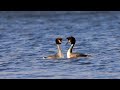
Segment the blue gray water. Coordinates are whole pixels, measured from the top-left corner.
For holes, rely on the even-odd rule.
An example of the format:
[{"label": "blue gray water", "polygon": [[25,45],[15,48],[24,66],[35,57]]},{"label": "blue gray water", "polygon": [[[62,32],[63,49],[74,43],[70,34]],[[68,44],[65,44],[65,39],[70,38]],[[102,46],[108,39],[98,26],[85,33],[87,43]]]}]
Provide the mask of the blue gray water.
[{"label": "blue gray water", "polygon": [[[23,11],[0,11],[0,78],[3,79],[120,79],[120,11],[83,11],[71,11],[65,12],[60,11],[54,12],[56,11]],[[69,59],[66,58],[66,53],[70,45],[65,45],[67,41],[66,38],[68,36],[73,36],[77,39],[73,52],[79,52],[92,55],[93,56],[89,58]],[[64,59],[56,60],[51,60],[43,59],[44,55],[45,56],[51,55],[56,53],[56,46],[54,41],[56,37],[63,37],[63,42],[61,47],[65,57]]]}]

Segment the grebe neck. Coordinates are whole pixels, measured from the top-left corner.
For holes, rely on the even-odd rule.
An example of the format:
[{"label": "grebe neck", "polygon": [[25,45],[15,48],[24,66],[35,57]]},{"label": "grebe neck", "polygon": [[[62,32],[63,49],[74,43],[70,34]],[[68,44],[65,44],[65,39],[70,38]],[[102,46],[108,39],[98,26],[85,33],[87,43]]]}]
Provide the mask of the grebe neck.
[{"label": "grebe neck", "polygon": [[70,58],[70,54],[72,53],[72,50],[74,46],[74,44],[71,44],[71,45],[67,52],[67,58]]},{"label": "grebe neck", "polygon": [[63,57],[62,51],[60,45],[61,44],[57,44],[58,54],[60,57]]}]

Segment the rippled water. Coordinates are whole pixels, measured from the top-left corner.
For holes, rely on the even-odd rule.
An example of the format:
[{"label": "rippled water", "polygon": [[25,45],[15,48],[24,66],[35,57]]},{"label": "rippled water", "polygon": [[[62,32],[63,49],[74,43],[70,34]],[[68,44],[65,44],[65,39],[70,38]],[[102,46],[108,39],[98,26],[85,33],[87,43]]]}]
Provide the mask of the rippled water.
[{"label": "rippled water", "polygon": [[[16,11],[12,12],[12,11],[5,12],[1,11],[0,14],[0,78],[3,79],[11,78],[12,79],[20,78],[25,79],[54,79],[99,79],[120,79],[120,22],[120,11],[107,11],[101,12],[97,11],[81,11],[83,12],[77,11],[59,12],[51,11],[46,12],[38,11],[23,11],[25,12]],[[75,37],[77,41],[73,51],[78,52],[85,53],[93,56],[89,58],[71,59],[66,59],[66,52],[70,45],[66,45],[66,37],[71,35]],[[56,37],[63,37],[63,42],[61,47],[65,57],[64,59],[56,60],[47,60],[42,57],[57,53],[56,52],[56,46],[54,41]]]}]

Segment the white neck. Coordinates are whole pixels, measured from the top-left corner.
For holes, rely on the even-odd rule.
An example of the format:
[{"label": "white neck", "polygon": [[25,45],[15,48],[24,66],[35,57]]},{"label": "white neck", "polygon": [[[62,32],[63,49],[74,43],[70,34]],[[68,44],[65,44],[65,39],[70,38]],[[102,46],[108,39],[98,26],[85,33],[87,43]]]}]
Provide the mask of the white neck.
[{"label": "white neck", "polygon": [[59,57],[64,57],[62,53],[62,51],[60,45],[61,44],[57,44],[58,52]]},{"label": "white neck", "polygon": [[74,44],[71,44],[71,45],[67,52],[67,58],[70,58],[70,54],[72,53],[72,50],[74,46]]}]

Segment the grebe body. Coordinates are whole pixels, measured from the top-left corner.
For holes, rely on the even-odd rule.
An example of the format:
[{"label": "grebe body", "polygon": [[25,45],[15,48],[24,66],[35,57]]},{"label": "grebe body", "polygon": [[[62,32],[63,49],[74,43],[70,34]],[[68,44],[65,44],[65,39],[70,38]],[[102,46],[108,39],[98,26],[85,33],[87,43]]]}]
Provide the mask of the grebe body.
[{"label": "grebe body", "polygon": [[45,58],[49,59],[57,59],[64,58],[64,56],[62,52],[61,46],[60,46],[62,42],[62,38],[56,38],[55,42],[56,42],[58,52],[54,55],[51,55]]},{"label": "grebe body", "polygon": [[86,57],[91,56],[89,55],[88,55],[80,53],[73,53],[72,51],[75,44],[76,43],[76,39],[75,38],[71,36],[72,37],[67,37],[68,43],[72,44],[71,45],[67,52],[67,58],[73,58]]}]

